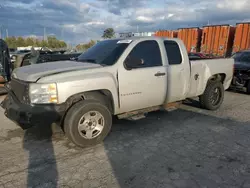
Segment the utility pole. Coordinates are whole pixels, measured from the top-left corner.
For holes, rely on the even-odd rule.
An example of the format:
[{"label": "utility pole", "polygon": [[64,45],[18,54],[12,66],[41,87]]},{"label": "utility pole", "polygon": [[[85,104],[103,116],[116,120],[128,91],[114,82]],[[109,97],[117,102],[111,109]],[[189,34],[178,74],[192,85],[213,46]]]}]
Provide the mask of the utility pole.
[{"label": "utility pole", "polygon": [[64,28],[62,28],[61,33],[61,40],[63,40],[64,32]]},{"label": "utility pole", "polygon": [[8,29],[6,29],[6,38],[10,37],[9,36]]},{"label": "utility pole", "polygon": [[0,40],[2,37],[2,25],[0,25]]},{"label": "utility pole", "polygon": [[44,26],[44,41],[48,40],[46,38],[46,28]]}]

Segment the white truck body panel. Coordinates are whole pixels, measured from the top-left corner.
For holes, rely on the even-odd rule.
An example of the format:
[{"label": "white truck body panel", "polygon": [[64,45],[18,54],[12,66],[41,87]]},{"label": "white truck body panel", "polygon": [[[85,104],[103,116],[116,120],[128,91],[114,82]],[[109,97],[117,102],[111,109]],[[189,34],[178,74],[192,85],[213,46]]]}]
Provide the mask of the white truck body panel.
[{"label": "white truck body panel", "polygon": [[[223,85],[225,90],[229,88],[232,79],[233,73],[233,66],[234,60],[232,59],[210,59],[206,60],[201,60],[191,61],[191,71],[190,88],[188,93],[186,97],[188,98],[201,95],[204,91],[208,80],[214,75],[219,74],[225,75],[225,80],[224,78]],[[197,73],[199,76],[197,80],[191,78],[194,78]]]},{"label": "white truck body panel", "polygon": [[[169,103],[179,101],[185,99],[189,91],[190,85],[190,68],[188,55],[185,46],[183,42],[178,39],[173,40],[176,41],[179,46],[182,58],[182,60],[181,64],[175,65],[169,65],[168,58],[167,59],[166,57],[168,64],[168,76],[167,80],[168,84],[166,101],[164,102]],[[167,57],[167,53],[166,56]]]},{"label": "white truck body panel", "polygon": [[[206,85],[211,76],[218,74],[226,75],[223,83],[225,90],[229,87],[233,74],[233,59],[220,59],[189,61],[188,54],[182,41],[178,39],[164,39],[156,37],[149,37],[147,38],[135,38],[133,42],[126,49],[114,65],[104,67],[98,64],[69,61],[48,63],[27,66],[16,69],[13,74],[14,77],[21,80],[42,83],[56,82],[58,89],[58,97],[59,103],[64,103],[71,96],[88,91],[107,90],[112,94],[114,106],[114,115],[132,111],[178,101],[188,98],[199,96],[204,92]],[[163,65],[154,67],[142,68],[127,70],[124,67],[124,62],[130,51],[139,43],[146,40],[153,40],[157,41],[159,46]],[[170,40],[178,43],[182,57],[182,63],[178,65],[169,65],[168,60],[163,40]],[[157,72],[166,73],[161,77],[154,77]],[[199,75],[197,80],[194,78],[197,73]]]},{"label": "white truck body panel", "polygon": [[40,63],[42,64],[37,64],[34,66],[25,66],[17,68],[13,71],[12,76],[21,80],[29,81],[30,82],[34,82],[38,80],[40,78],[44,76],[56,74],[69,71],[80,70],[78,69],[82,70],[92,68],[101,67],[101,65],[90,63],[86,63],[70,61],[57,61],[55,62],[51,62],[48,64]]}]

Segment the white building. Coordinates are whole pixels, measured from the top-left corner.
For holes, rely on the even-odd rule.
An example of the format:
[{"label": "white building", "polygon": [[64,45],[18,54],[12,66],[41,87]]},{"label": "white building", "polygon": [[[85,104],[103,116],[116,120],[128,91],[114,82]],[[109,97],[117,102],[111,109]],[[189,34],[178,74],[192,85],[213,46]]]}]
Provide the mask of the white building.
[{"label": "white building", "polygon": [[[32,46],[29,46],[25,47],[17,47],[17,51],[24,50],[31,50]],[[41,47],[34,47],[35,50],[40,50],[43,48]]]}]

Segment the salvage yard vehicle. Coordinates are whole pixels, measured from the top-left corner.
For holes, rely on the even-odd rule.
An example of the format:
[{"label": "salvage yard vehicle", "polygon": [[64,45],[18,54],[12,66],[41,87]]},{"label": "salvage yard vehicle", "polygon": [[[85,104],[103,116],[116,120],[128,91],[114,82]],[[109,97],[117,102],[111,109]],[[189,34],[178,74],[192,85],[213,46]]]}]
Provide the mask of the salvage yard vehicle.
[{"label": "salvage yard vehicle", "polygon": [[0,95],[8,93],[7,92],[5,88],[4,89],[4,84],[10,80],[10,76],[13,69],[13,67],[10,59],[9,50],[7,45],[5,41],[1,39],[0,40]]},{"label": "salvage yard vehicle", "polygon": [[27,53],[17,54],[15,55],[15,59],[14,66],[15,68],[29,65],[34,64],[51,62],[52,61],[58,61],[69,60],[73,58],[77,58],[82,53],[65,53],[55,52],[51,52],[39,51],[35,50]]},{"label": "salvage yard vehicle", "polygon": [[128,39],[126,38],[104,40],[99,42],[78,57],[76,61],[63,61],[32,65],[15,69],[12,74],[12,80],[7,86],[9,93],[1,105],[5,111],[5,115],[25,130],[33,126],[42,126],[56,122],[60,123],[67,137],[75,144],[82,147],[93,145],[102,142],[111,130],[112,122],[112,114],[121,119],[137,120],[146,117],[148,112],[164,109],[171,110],[178,107],[182,100],[188,98],[199,97],[202,108],[210,110],[217,110],[222,104],[224,97],[224,92],[230,85],[233,75],[233,59],[212,59],[189,61],[188,53],[182,41],[178,39],[171,39],[156,37],[132,37]]},{"label": "salvage yard vehicle", "polygon": [[[24,50],[16,52],[9,55],[10,59],[9,58],[10,62],[8,64],[6,58],[4,63],[5,67],[4,69],[1,69],[3,63],[0,64],[0,68],[1,74],[9,75],[8,74],[6,69],[6,65],[10,64],[11,66],[11,70],[16,68],[33,64],[44,63],[50,62],[53,61],[60,61],[74,59],[78,57],[82,53],[76,53],[78,52],[72,53],[65,53],[65,51],[58,51],[32,50]],[[6,79],[0,77],[0,95],[8,93],[4,87],[4,84],[7,82]],[[8,49],[8,47],[4,40],[0,40],[3,42],[1,43],[5,43],[5,49]]]},{"label": "salvage yard vehicle", "polygon": [[231,88],[239,89],[243,89],[246,88],[247,95],[248,94],[250,94],[250,50],[243,50],[245,51],[241,51],[234,54],[233,57],[235,61],[234,68],[234,74],[233,79],[231,84]]}]

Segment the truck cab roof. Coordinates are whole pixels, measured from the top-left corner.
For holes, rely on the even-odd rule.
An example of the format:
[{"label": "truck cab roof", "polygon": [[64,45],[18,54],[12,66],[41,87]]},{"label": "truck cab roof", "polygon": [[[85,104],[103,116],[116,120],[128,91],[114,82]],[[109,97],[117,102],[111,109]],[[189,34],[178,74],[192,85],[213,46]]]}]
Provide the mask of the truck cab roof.
[{"label": "truck cab roof", "polygon": [[154,40],[167,40],[180,41],[180,39],[176,38],[158,37],[160,36],[134,36],[130,37],[123,37],[111,39],[104,39],[107,40],[149,40],[147,39]]}]

